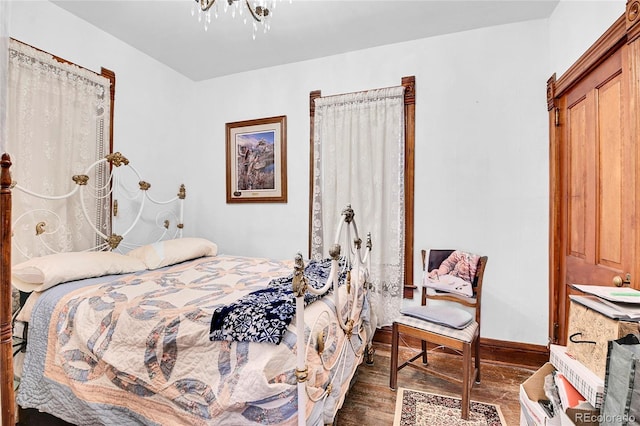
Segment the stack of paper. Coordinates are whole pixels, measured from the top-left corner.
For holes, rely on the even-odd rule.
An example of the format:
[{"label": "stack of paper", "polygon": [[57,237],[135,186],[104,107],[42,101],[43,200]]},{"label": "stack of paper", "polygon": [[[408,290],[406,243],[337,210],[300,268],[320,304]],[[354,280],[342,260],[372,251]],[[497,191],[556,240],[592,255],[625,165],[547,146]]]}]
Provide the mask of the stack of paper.
[{"label": "stack of paper", "polygon": [[594,295],[606,300],[617,303],[637,304],[640,305],[640,291],[630,288],[622,288],[607,286],[586,285],[572,284],[572,287],[582,292]]},{"label": "stack of paper", "polygon": [[604,315],[610,318],[631,321],[640,321],[640,291],[629,288],[620,288],[604,286],[582,285],[575,284],[571,287],[591,295],[583,296],[570,295],[570,299],[575,301]]}]

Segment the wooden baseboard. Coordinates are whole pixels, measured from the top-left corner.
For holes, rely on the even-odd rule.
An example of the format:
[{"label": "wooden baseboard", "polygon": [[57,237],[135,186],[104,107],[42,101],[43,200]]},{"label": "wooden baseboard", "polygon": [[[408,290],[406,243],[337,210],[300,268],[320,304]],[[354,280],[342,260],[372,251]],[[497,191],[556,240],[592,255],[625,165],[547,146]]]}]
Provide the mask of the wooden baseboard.
[{"label": "wooden baseboard", "polygon": [[[527,367],[533,367],[537,368],[549,361],[549,350],[546,346],[484,338],[480,338],[480,359],[485,360]],[[376,330],[373,341],[390,345],[392,337],[391,331],[391,327],[387,326]],[[406,344],[419,348],[420,344],[420,340],[410,337],[403,337]]]}]

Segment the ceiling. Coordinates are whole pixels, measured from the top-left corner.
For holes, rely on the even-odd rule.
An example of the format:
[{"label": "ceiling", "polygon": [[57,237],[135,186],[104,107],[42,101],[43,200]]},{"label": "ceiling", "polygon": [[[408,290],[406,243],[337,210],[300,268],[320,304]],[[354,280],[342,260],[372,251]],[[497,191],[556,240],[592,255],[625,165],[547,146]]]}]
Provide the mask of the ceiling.
[{"label": "ceiling", "polygon": [[[220,0],[219,17],[213,18],[207,32],[202,21],[198,23],[196,2],[189,0],[106,0],[64,1],[52,0],[53,3],[163,63],[194,81],[198,81],[235,73],[327,56],[388,44],[484,27],[549,17],[560,0],[311,0],[279,0],[271,19],[271,30],[265,34],[259,30],[254,41],[251,19],[245,25],[240,17],[223,12],[224,0]],[[192,17],[192,9],[197,13]]]}]

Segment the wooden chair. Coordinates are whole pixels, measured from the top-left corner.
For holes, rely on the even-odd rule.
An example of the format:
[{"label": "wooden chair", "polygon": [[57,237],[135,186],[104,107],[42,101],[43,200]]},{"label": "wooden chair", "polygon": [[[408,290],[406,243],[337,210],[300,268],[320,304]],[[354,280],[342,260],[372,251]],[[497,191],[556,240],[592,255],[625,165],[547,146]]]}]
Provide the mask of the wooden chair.
[{"label": "wooden chair", "polygon": [[[390,388],[396,390],[398,371],[403,368],[409,366],[448,381],[462,385],[462,395],[461,416],[463,420],[468,420],[470,408],[470,393],[473,382],[480,383],[480,368],[479,345],[481,309],[481,296],[484,271],[488,259],[486,255],[479,258],[473,286],[473,297],[468,297],[451,293],[437,292],[427,295],[427,288],[423,286],[422,293],[421,309],[427,314],[431,308],[426,306],[429,299],[437,299],[457,303],[475,308],[475,319],[471,318],[469,324],[460,328],[454,328],[440,323],[403,314],[393,322],[392,331],[392,341],[390,383]],[[462,353],[463,365],[462,377],[428,366],[427,349],[428,343],[448,348]],[[412,337],[421,340],[421,351],[416,355],[399,366],[398,357],[400,335]],[[437,267],[455,250],[430,250],[428,263],[425,262],[426,251],[422,249],[423,270],[430,271]],[[471,316],[456,305],[447,304],[451,306],[441,306],[437,309],[441,312],[446,311],[454,316]],[[413,362],[422,357],[422,365]]]}]

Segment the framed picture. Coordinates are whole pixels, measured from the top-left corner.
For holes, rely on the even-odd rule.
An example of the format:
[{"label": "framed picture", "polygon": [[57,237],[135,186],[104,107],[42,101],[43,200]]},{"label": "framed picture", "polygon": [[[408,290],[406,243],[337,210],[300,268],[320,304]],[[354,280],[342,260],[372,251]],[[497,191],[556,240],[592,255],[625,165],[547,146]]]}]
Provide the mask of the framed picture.
[{"label": "framed picture", "polygon": [[227,203],[262,202],[287,202],[286,147],[286,116],[278,116],[268,118],[226,123],[226,167]]}]

